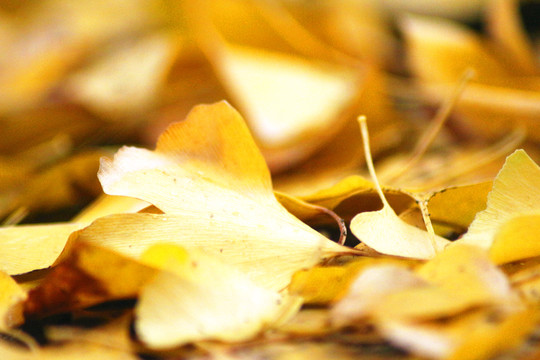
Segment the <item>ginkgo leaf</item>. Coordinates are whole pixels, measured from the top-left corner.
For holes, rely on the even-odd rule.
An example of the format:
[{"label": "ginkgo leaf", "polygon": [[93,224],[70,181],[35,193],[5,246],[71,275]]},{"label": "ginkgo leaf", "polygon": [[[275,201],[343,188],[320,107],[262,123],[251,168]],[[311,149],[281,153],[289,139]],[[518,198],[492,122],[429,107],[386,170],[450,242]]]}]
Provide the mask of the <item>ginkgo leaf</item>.
[{"label": "ginkgo leaf", "polygon": [[360,121],[362,130],[364,141],[368,167],[383,205],[382,209],[378,211],[366,212],[361,213],[355,216],[350,223],[350,227],[353,234],[364,243],[375,250],[380,253],[418,259],[425,259],[432,258],[439,251],[443,250],[450,242],[443,238],[420,229],[406,223],[399,218],[386,199],[376,177],[369,150],[369,143],[367,129],[365,121]]},{"label": "ginkgo leaf", "polygon": [[401,265],[402,267],[413,266],[412,262],[404,259],[386,258],[379,258],[361,257],[341,266],[318,266],[295,273],[289,286],[288,291],[293,294],[302,296],[305,304],[309,304],[326,305],[337,301],[346,294],[351,284],[360,272],[369,267],[375,266],[392,265]]},{"label": "ginkgo leaf", "polygon": [[477,247],[463,244],[457,244],[448,247],[436,257],[417,269],[417,273],[423,278],[443,288],[453,294],[458,294],[472,303],[484,303],[504,301],[512,301],[514,296],[508,280],[504,273],[492,263],[486,253]]},{"label": "ginkgo leaf", "polygon": [[212,105],[196,107],[184,122],[173,124],[160,138],[155,151],[125,147],[116,154],[114,160],[104,160],[98,175],[106,193],[134,197],[147,201],[162,210],[166,214],[120,214],[99,219],[77,235],[80,239],[99,244],[133,257],[139,257],[149,245],[158,242],[172,242],[189,249],[197,247],[216,255],[225,262],[237,265],[253,279],[275,289],[280,289],[287,285],[295,271],[315,264],[325,257],[355,251],[336,244],[301,222],[282,207],[273,194],[269,172],[242,119],[228,104],[223,102]]},{"label": "ginkgo leaf", "polygon": [[369,267],[361,272],[353,281],[344,297],[335,304],[331,311],[331,318],[333,323],[338,326],[342,326],[352,324],[360,318],[370,316],[385,298],[392,294],[400,293],[402,290],[412,288],[425,288],[429,284],[408,268],[394,264],[383,264]]},{"label": "ginkgo leaf", "polygon": [[38,286],[30,290],[25,305],[25,314],[34,318],[83,308],[101,303],[106,301],[135,298],[143,285],[153,278],[158,270],[139,261],[135,261],[109,249],[80,241],[71,241],[69,247],[64,250],[51,271],[45,277]]},{"label": "ginkgo leaf", "polygon": [[339,131],[347,119],[351,116],[361,89],[361,74],[354,70],[333,65],[323,64],[288,54],[266,51],[260,49],[228,44],[211,44],[220,50],[211,50],[209,59],[226,89],[243,114],[271,165],[281,168],[289,167],[310,154]]},{"label": "ginkgo leaf", "polygon": [[517,346],[525,340],[531,333],[537,325],[539,314],[535,309],[523,309],[503,319],[500,323],[492,324],[488,322],[464,334],[462,343],[452,351],[451,355],[446,358],[449,360],[466,360],[489,359],[498,354]]},{"label": "ginkgo leaf", "polygon": [[534,75],[539,73],[539,67],[535,57],[533,48],[527,38],[524,27],[520,20],[519,7],[519,2],[515,0],[497,0],[489,2],[488,10],[488,29],[490,34],[502,51],[507,53],[513,67],[519,67],[524,75]]},{"label": "ginkgo leaf", "polygon": [[494,238],[500,226],[516,215],[531,213],[540,209],[540,169],[524,150],[518,150],[509,156],[493,183],[493,188],[488,197],[486,209],[477,214],[468,231],[458,242],[466,243],[478,246],[488,250],[492,246]]},{"label": "ginkgo leaf", "polygon": [[12,275],[16,275],[25,273],[50,267],[58,258],[65,246],[71,233],[84,227],[88,223],[63,223],[59,224],[33,225],[26,225],[6,227],[0,228],[0,248],[2,249],[0,253],[0,270]]},{"label": "ginkgo leaf", "polygon": [[154,349],[165,349],[200,340],[216,340],[235,342],[249,339],[285,316],[292,315],[299,305],[298,299],[290,298],[256,285],[237,269],[201,252],[193,251],[187,253],[170,245],[156,245],[143,254],[143,260],[163,263],[163,271],[143,287],[136,309],[135,329],[140,339],[147,346]]},{"label": "ginkgo leaf", "polygon": [[392,343],[403,349],[420,356],[435,359],[450,359],[485,360],[490,359],[494,356],[514,347],[524,340],[533,330],[538,318],[537,310],[529,309],[522,309],[508,313],[503,308],[493,310],[481,310],[452,319],[448,320],[444,323],[421,323],[415,322],[389,321],[379,326],[383,336]]},{"label": "ginkgo leaf", "polygon": [[332,309],[332,321],[340,325],[354,324],[355,320],[371,317],[376,324],[380,324],[384,327],[386,322],[392,323],[396,321],[424,321],[450,317],[480,306],[490,306],[503,304],[519,308],[520,302],[503,272],[491,263],[485,252],[473,246],[460,245],[447,248],[425,264],[412,269],[396,263],[392,264],[376,263],[360,272],[344,295]]},{"label": "ginkgo leaf", "polygon": [[[351,175],[356,175],[359,167],[365,162],[360,131],[356,120],[353,115],[343,126],[339,132],[315,153],[303,162],[286,172],[275,176],[274,181],[276,189],[297,196],[309,196],[332,186]],[[363,90],[357,102],[359,111],[366,116],[372,138],[371,152],[374,156],[397,147],[405,134],[411,133],[412,129],[401,121],[402,115],[396,111],[388,94],[392,91],[390,80],[380,69],[371,68],[366,71],[363,80]]]},{"label": "ginkgo leaf", "polygon": [[[349,70],[322,66],[301,59],[275,53],[267,53],[246,48],[231,46],[223,58],[222,72],[231,91],[240,101],[255,135],[267,147],[275,147],[309,137],[312,134],[321,134],[321,130],[328,129],[333,120],[353,98],[358,85],[358,75]],[[292,89],[293,93],[285,92],[284,89]]]},{"label": "ginkgo leaf", "polygon": [[149,206],[148,202],[134,198],[122,196],[115,196],[104,194],[98,197],[98,198],[79,213],[78,213],[76,217],[71,220],[74,222],[85,223],[89,223],[97,219],[97,218],[113,214],[126,213],[132,213],[140,211]]},{"label": "ginkgo leaf", "polygon": [[477,213],[485,209],[488,194],[492,187],[492,182],[483,182],[481,183],[452,187],[433,192],[428,197],[427,204],[432,222],[448,226],[452,226],[455,230],[463,232],[468,228]]},{"label": "ginkgo leaf", "polygon": [[92,150],[79,153],[63,161],[44,169],[39,173],[29,177],[24,186],[20,186],[22,181],[15,187],[5,189],[0,194],[0,217],[20,207],[26,208],[33,211],[48,211],[81,202],[86,197],[99,194],[99,184],[96,180],[95,175],[99,162],[99,158],[107,153],[100,150]]},{"label": "ginkgo leaf", "polygon": [[169,34],[153,34],[127,46],[117,49],[92,66],[88,67],[72,76],[68,81],[66,92],[76,101],[85,105],[91,110],[109,119],[123,119],[138,116],[152,108],[157,103],[160,91],[164,84],[167,73],[171,66],[180,44],[179,38]]},{"label": "ginkgo leaf", "polygon": [[519,306],[519,301],[512,289],[505,274],[492,263],[485,252],[473,246],[458,245],[448,247],[434,258],[416,269],[415,274],[429,286],[406,288],[399,292],[393,292],[380,301],[373,311],[375,316],[383,321],[400,319],[419,320],[433,319],[455,315],[475,307],[502,304],[510,306]]},{"label": "ginkgo leaf", "polygon": [[463,26],[452,22],[413,16],[408,16],[402,26],[407,41],[409,62],[414,73],[422,80],[421,87],[428,98],[438,101],[451,91],[450,84],[456,80],[466,68],[473,68],[476,74],[475,81],[468,85],[456,107],[456,111],[464,114],[469,119],[466,126],[476,128],[478,136],[486,137],[508,133],[516,128],[525,127],[529,136],[538,140],[538,115],[540,111],[540,89],[536,78],[520,76],[520,67],[500,62],[499,58],[509,57],[506,53],[497,54],[477,35]]},{"label": "ginkgo leaf", "polygon": [[[360,212],[368,211],[372,211],[380,208],[381,201],[374,183],[358,175],[352,175],[346,177],[334,185],[311,194],[302,197],[303,200],[334,210],[342,217],[349,219]],[[382,189],[393,209],[400,213],[409,208],[415,204],[415,200],[413,196],[404,191],[388,187]]]},{"label": "ginkgo leaf", "polygon": [[21,325],[24,321],[23,312],[23,302],[27,296],[26,292],[22,289],[12,277],[0,270],[0,330],[7,330],[15,326]]},{"label": "ginkgo leaf", "polygon": [[509,77],[510,73],[484,46],[480,38],[472,32],[452,21],[418,16],[407,16],[401,24],[407,41],[409,60],[419,78],[445,83],[455,82],[467,68],[473,68],[479,82],[484,82],[500,84],[501,78]]},{"label": "ginkgo leaf", "polygon": [[496,264],[501,264],[532,257],[540,256],[540,244],[538,240],[540,235],[540,214],[538,211],[530,214],[524,213],[518,214],[502,224],[494,235],[493,242],[489,250],[490,257]]}]

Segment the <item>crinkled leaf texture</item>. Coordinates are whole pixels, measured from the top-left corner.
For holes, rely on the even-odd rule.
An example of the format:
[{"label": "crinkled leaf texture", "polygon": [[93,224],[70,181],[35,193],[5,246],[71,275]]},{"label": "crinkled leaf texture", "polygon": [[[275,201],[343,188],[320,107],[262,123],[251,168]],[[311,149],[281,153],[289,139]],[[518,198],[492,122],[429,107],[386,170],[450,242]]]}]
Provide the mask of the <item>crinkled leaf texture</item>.
[{"label": "crinkled leaf texture", "polygon": [[136,258],[153,243],[166,241],[188,248],[200,248],[221,258],[224,262],[235,265],[257,283],[273,289],[282,289],[288,284],[293,273],[298,270],[315,264],[325,257],[355,251],[336,244],[301,222],[282,207],[273,194],[269,171],[241,116],[226,101],[214,104],[195,107],[185,121],[173,124],[160,137],[155,151],[131,147],[123,147],[112,160],[103,159],[98,176],[106,193],[139,198],[156,206],[166,214],[120,214],[99,219],[77,235],[80,239],[100,244]]}]

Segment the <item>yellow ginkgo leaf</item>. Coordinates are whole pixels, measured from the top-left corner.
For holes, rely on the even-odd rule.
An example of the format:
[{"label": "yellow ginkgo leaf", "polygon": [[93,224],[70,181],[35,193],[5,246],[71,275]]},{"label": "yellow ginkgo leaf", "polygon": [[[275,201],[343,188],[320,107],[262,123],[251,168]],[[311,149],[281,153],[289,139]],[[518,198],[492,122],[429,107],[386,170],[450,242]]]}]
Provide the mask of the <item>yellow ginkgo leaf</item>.
[{"label": "yellow ginkgo leaf", "polygon": [[0,253],[0,270],[12,275],[16,275],[46,268],[52,265],[56,260],[64,248],[71,233],[87,225],[87,223],[58,223],[60,224],[30,225],[13,226],[0,228],[0,248],[2,249]]},{"label": "yellow ginkgo leaf", "polygon": [[19,286],[15,280],[4,272],[0,271],[0,330],[7,330],[15,326],[21,325],[24,321],[23,314],[23,302],[27,296],[26,292]]},{"label": "yellow ginkgo leaf", "polygon": [[222,261],[237,265],[254,280],[276,289],[284,289],[295,271],[315,264],[325,257],[355,251],[336,244],[301,222],[282,207],[273,194],[270,176],[265,163],[240,115],[224,102],[212,105],[196,107],[184,122],[173,124],[160,138],[155,151],[125,147],[116,154],[114,160],[104,160],[98,175],[106,193],[134,197],[148,201],[166,214],[120,214],[99,219],[89,227],[78,234],[79,238],[111,248],[133,257],[139,257],[149,245],[158,242],[174,243],[190,249],[196,247],[218,256]]},{"label": "yellow ginkgo leaf", "polygon": [[294,275],[288,289],[291,294],[299,295],[303,297],[304,303],[309,304],[326,305],[337,301],[347,293],[350,285],[361,271],[371,266],[381,266],[387,264],[395,264],[413,267],[413,262],[405,259],[387,258],[379,258],[361,257],[341,266],[317,266],[312,268],[299,271]]},{"label": "yellow ginkgo leaf", "polygon": [[115,196],[103,194],[85,208],[72,219],[72,221],[82,223],[89,223],[97,219],[97,218],[113,214],[126,213],[132,213],[140,211],[150,206],[147,202],[134,198],[122,196]]},{"label": "yellow ginkgo leaf", "polygon": [[85,69],[73,75],[68,81],[66,92],[76,101],[85,105],[91,110],[104,117],[114,120],[139,116],[153,107],[158,101],[159,96],[166,79],[167,72],[170,68],[181,44],[181,39],[170,34],[153,34],[123,48],[117,49],[92,66]]},{"label": "yellow ginkgo leaf", "polygon": [[[375,185],[370,181],[359,175],[352,175],[343,179],[334,185],[316,192],[310,195],[304,196],[301,198],[310,203],[316,204],[334,210],[342,217],[346,219],[350,219],[360,212],[377,210],[381,205],[381,201]],[[404,191],[384,186],[383,191],[386,198],[396,212],[400,213],[409,208],[415,204],[415,200],[413,196]]]},{"label": "yellow ginkgo leaf", "polygon": [[209,58],[228,93],[244,115],[270,164],[280,168],[288,167],[309,155],[339,131],[344,125],[347,119],[354,114],[354,110],[361,88],[361,74],[354,70],[333,65],[322,64],[288,54],[266,51],[259,49],[221,43],[220,51],[212,51]]},{"label": "yellow ginkgo leaf", "polygon": [[475,307],[500,304],[515,305],[519,306],[519,302],[504,273],[491,262],[484,251],[473,246],[459,245],[449,247],[425,264],[417,268],[416,275],[430,285],[428,286],[407,288],[402,291],[392,293],[378,303],[377,307],[373,310],[376,317],[380,319],[399,319],[420,320],[433,319],[455,315]]},{"label": "yellow ginkgo leaf", "polygon": [[524,150],[517,150],[507,158],[505,163],[493,183],[493,188],[488,197],[487,208],[477,214],[468,231],[458,242],[466,243],[478,246],[487,250],[491,248],[499,227],[514,216],[531,213],[540,209],[540,169]]},{"label": "yellow ginkgo leaf", "polygon": [[[297,196],[308,196],[333,186],[348,176],[358,174],[358,167],[364,164],[365,158],[362,149],[362,139],[356,118],[352,116],[330,140],[304,162],[284,173],[278,174],[273,178],[276,189]],[[389,95],[392,87],[389,78],[380,70],[371,68],[366,71],[363,80],[363,90],[357,102],[358,112],[366,116],[372,139],[371,151],[374,156],[394,148],[399,144],[405,134],[411,133],[411,126],[402,122],[403,116],[395,110]]]},{"label": "yellow ginkgo leaf", "polygon": [[502,78],[508,77],[510,73],[485,47],[481,40],[477,35],[456,23],[446,20],[417,16],[407,16],[402,23],[409,52],[409,61],[415,72],[420,78],[445,83],[454,83],[467,68],[474,68],[478,81],[499,84]]},{"label": "yellow ginkgo leaf", "polygon": [[83,308],[112,300],[135,298],[143,285],[156,275],[157,270],[153,267],[126,257],[118,253],[102,247],[80,241],[71,241],[51,271],[45,277],[38,286],[30,290],[25,306],[25,314],[32,317],[40,317],[52,314]]},{"label": "yellow ginkgo leaf", "polygon": [[489,252],[490,257],[495,263],[500,264],[532,257],[540,256],[540,243],[538,240],[540,236],[540,213],[536,212],[531,214],[519,214],[502,224],[494,235],[493,242]]},{"label": "yellow ginkgo leaf", "polygon": [[442,249],[451,242],[443,238],[408,224],[399,218],[386,199],[376,177],[369,149],[369,143],[367,129],[365,122],[361,119],[360,123],[362,130],[368,166],[380,198],[383,204],[383,208],[378,211],[364,212],[357,215],[351,220],[350,228],[353,234],[364,243],[378,252],[384,254],[420,259],[426,259],[434,257],[438,251],[444,250]]},{"label": "yellow ginkgo leaf", "polygon": [[513,0],[497,0],[489,2],[488,13],[488,29],[501,51],[508,53],[506,58],[511,59],[511,66],[519,68],[523,75],[537,75],[540,69],[535,56],[532,46],[528,40],[523,24],[521,22],[519,11],[519,1]]},{"label": "yellow ginkgo leaf", "polygon": [[393,344],[416,355],[432,359],[473,360],[486,360],[491,359],[496,355],[513,348],[521,342],[530,334],[538,320],[538,312],[533,309],[523,309],[509,312],[502,309],[484,309],[465,314],[453,319],[448,319],[444,322],[418,322],[388,321],[378,326],[384,337]]},{"label": "yellow ginkgo leaf", "polygon": [[0,217],[22,207],[32,211],[48,211],[82,202],[85,197],[90,197],[99,193],[99,184],[95,177],[95,173],[98,168],[100,157],[107,153],[103,151],[94,150],[79,153],[65,160],[43,169],[40,173],[28,175],[26,181],[21,181],[17,184],[0,192]]},{"label": "yellow ginkgo leaf", "polygon": [[298,309],[299,299],[291,298],[258,286],[237,269],[201,252],[195,251],[187,252],[181,248],[169,245],[154,245],[143,256],[144,261],[163,264],[163,271],[144,286],[135,310],[136,316],[135,329],[142,342],[147,346],[154,349],[165,349],[200,340],[218,340],[230,342],[246,340],[251,338],[274,323],[290,316]]},{"label": "yellow ginkgo leaf", "polygon": [[538,323],[539,315],[536,309],[524,309],[508,316],[498,323],[492,324],[489,321],[462,335],[463,342],[452,351],[451,355],[447,357],[447,360],[468,360],[491,359],[496,355],[519,345],[530,335]]},{"label": "yellow ginkgo leaf", "polygon": [[406,267],[393,264],[383,264],[371,266],[364,270],[354,279],[347,292],[333,307],[331,311],[331,322],[337,326],[343,326],[353,324],[359,319],[370,316],[380,306],[382,301],[392,294],[399,293],[406,289],[415,288],[426,288],[429,284]]},{"label": "yellow ginkgo leaf", "polygon": [[458,244],[448,247],[436,257],[418,268],[417,272],[422,278],[447,290],[451,293],[459,294],[473,302],[486,302],[503,300],[512,298],[512,292],[508,280],[502,271],[495,266],[490,260],[485,252],[476,247],[463,244]]},{"label": "yellow ginkgo leaf", "polygon": [[472,68],[476,72],[475,81],[468,85],[456,107],[456,111],[465,114],[468,119],[467,125],[477,128],[477,135],[484,137],[491,135],[500,136],[520,127],[526,128],[529,137],[537,139],[539,135],[537,118],[540,113],[540,89],[537,78],[523,75],[521,67],[501,62],[499,58],[515,59],[506,53],[497,54],[475,33],[458,24],[443,20],[409,16],[402,24],[407,43],[409,62],[414,73],[422,80],[421,87],[431,100],[441,101],[451,90],[451,83],[458,79],[465,69]]},{"label": "yellow ginkgo leaf", "polygon": [[492,182],[483,182],[469,185],[458,186],[447,188],[434,192],[428,196],[427,204],[432,222],[447,226],[451,226],[457,231],[464,232],[469,226],[478,212],[485,209],[488,194],[492,187]]}]

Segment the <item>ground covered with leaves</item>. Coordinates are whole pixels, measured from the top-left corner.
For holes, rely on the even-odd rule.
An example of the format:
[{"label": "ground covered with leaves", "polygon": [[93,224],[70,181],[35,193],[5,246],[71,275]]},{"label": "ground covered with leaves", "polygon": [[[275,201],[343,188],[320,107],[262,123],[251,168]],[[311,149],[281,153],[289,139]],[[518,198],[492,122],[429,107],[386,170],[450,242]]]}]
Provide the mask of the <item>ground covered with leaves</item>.
[{"label": "ground covered with leaves", "polygon": [[[2,359],[445,359],[537,359],[540,355],[540,87],[539,42],[534,22],[540,10],[534,3],[505,0],[440,3],[436,9],[425,3],[414,11],[400,9],[397,2],[352,0],[303,2],[295,1],[46,0],[38,2],[0,1],[0,302],[0,354]],[[410,10],[423,2],[411,1]]]}]

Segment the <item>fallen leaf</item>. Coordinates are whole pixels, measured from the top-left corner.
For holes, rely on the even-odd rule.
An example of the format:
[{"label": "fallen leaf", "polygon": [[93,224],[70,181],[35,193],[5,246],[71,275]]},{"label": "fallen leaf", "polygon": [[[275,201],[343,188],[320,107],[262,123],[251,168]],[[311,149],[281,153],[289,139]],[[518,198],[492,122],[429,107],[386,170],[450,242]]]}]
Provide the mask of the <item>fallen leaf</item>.
[{"label": "fallen leaf", "polygon": [[[291,56],[228,45],[214,61],[219,76],[244,114],[255,137],[260,143],[263,150],[267,149],[269,163],[276,163],[282,155],[276,151],[290,148],[294,150],[286,152],[289,164],[297,158],[303,158],[340,129],[347,117],[351,115],[353,105],[360,88],[360,76],[352,70],[322,65]],[[294,88],[293,92],[286,91]]]},{"label": "fallen leaf", "polygon": [[537,78],[520,75],[520,66],[503,63],[499,59],[509,55],[503,52],[499,54],[493,52],[481,37],[462,26],[450,21],[414,16],[410,16],[401,24],[407,42],[409,62],[415,74],[419,77],[424,94],[429,98],[439,100],[451,91],[450,84],[456,80],[466,68],[473,68],[476,73],[476,81],[472,82],[464,91],[460,101],[456,106],[456,111],[467,116],[466,126],[475,130],[474,135],[486,138],[502,135],[517,128],[526,128],[529,138],[538,139],[538,124],[537,119],[540,112],[540,95]]},{"label": "fallen leaf", "polygon": [[258,286],[237,269],[201,252],[193,251],[188,253],[180,248],[169,245],[153,245],[143,256],[143,260],[162,263],[163,269],[156,277],[144,285],[135,310],[135,330],[142,342],[147,346],[154,349],[165,349],[179,346],[191,342],[203,340],[217,340],[231,342],[247,340],[281,320],[286,319],[298,309],[299,301]]},{"label": "fallen leaf", "polygon": [[167,74],[182,43],[181,38],[165,33],[157,33],[145,37],[135,42],[116,49],[91,66],[72,75],[68,80],[65,91],[73,101],[84,105],[91,110],[110,120],[137,119],[154,107],[158,103],[160,92],[164,86]]},{"label": "fallen leaf", "polygon": [[515,215],[531,213],[539,209],[540,197],[540,169],[528,155],[522,150],[518,150],[509,156],[493,183],[493,188],[488,197],[486,209],[477,214],[468,231],[458,242],[472,244],[483,248],[487,250],[491,248],[495,236],[500,226]]},{"label": "fallen leaf", "polygon": [[242,119],[228,104],[223,102],[212,105],[196,107],[184,122],[172,125],[160,138],[155,151],[125,147],[116,154],[114,160],[103,160],[99,176],[105,192],[109,194],[135,197],[153,204],[166,214],[120,214],[99,219],[77,235],[80,239],[114,249],[126,255],[137,258],[152,244],[158,242],[171,242],[187,248],[202,248],[227,263],[236,265],[258,284],[264,284],[274,289],[282,289],[288,284],[293,273],[302,268],[314,265],[323,258],[345,253],[354,253],[354,250],[337,245],[304,224],[285,210],[277,201],[272,191],[269,172]]},{"label": "fallen leaf", "polygon": [[462,233],[466,231],[474,219],[477,213],[485,209],[488,194],[492,187],[492,182],[483,182],[475,184],[452,187],[433,192],[428,196],[427,205],[431,219],[434,225],[438,223],[447,226],[451,226],[454,230]]},{"label": "fallen leaf", "polygon": [[138,295],[142,285],[149,281],[156,273],[156,269],[124,256],[109,249],[80,241],[71,241],[60,257],[52,270],[46,276],[39,285],[31,290],[25,303],[25,314],[34,318],[80,309],[107,301],[134,298]]},{"label": "fallen leaf", "polygon": [[429,233],[406,223],[398,217],[386,199],[376,177],[369,151],[369,143],[367,129],[364,122],[360,121],[364,140],[364,145],[368,167],[383,205],[382,209],[378,211],[360,213],[353,218],[350,225],[351,231],[361,241],[378,252],[384,254],[420,259],[426,259],[434,257],[437,252],[445,248],[449,243],[449,241],[433,233]]},{"label": "fallen leaf", "polygon": [[539,70],[538,64],[535,58],[534,51],[530,42],[527,38],[523,25],[521,22],[519,11],[519,2],[514,0],[498,0],[491,1],[487,9],[488,13],[487,21],[489,33],[499,47],[501,52],[507,53],[508,58],[511,58],[511,66],[520,68],[523,75],[533,75],[538,74]]},{"label": "fallen leaf", "polygon": [[495,263],[500,264],[533,257],[540,255],[540,246],[538,243],[538,237],[540,234],[540,215],[537,211],[536,213],[525,213],[516,215],[500,225],[497,231],[494,235],[493,242],[489,250],[490,257]]},{"label": "fallen leaf", "polygon": [[449,292],[466,298],[473,303],[485,303],[503,301],[511,301],[514,297],[508,280],[503,272],[494,265],[484,251],[473,246],[460,244],[448,247],[436,257],[417,269],[417,273],[426,280],[443,288]]},{"label": "fallen leaf", "polygon": [[535,310],[526,309],[509,313],[503,309],[493,309],[486,311],[479,311],[442,323],[422,323],[388,322],[381,326],[382,333],[388,340],[401,348],[420,356],[436,359],[462,359],[487,360],[512,348],[523,341],[532,331],[538,316]]},{"label": "fallen leaf", "polygon": [[427,283],[413,272],[405,267],[392,264],[385,265],[377,265],[369,267],[360,273],[353,281],[344,297],[335,304],[331,310],[331,320],[334,325],[339,326],[351,325],[356,323],[359,319],[369,317],[386,297],[392,294],[398,293],[405,289],[423,287],[427,286]]},{"label": "fallen leaf", "polygon": [[492,324],[487,323],[478,327],[465,335],[463,343],[452,351],[451,355],[446,359],[453,360],[468,360],[489,359],[496,355],[513,348],[517,346],[525,340],[531,333],[538,322],[538,313],[532,309],[526,309],[510,315],[501,321],[500,323]]},{"label": "fallen leaf", "polygon": [[113,214],[128,213],[132,213],[140,211],[149,206],[147,202],[134,198],[122,196],[117,196],[102,194],[92,203],[79,212],[76,217],[72,219],[73,222],[84,223],[89,223],[101,217]]},{"label": "fallen leaf", "polygon": [[0,331],[5,331],[24,323],[23,308],[23,303],[27,296],[26,292],[18,285],[14,279],[4,272],[0,272]]},{"label": "fallen leaf", "polygon": [[61,224],[27,225],[4,227],[0,228],[0,247],[2,250],[0,254],[0,270],[12,275],[24,274],[36,270],[44,269],[50,267],[56,260],[64,248],[71,233],[84,227],[88,223],[61,223]]}]

